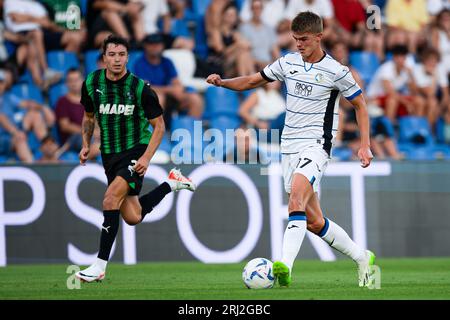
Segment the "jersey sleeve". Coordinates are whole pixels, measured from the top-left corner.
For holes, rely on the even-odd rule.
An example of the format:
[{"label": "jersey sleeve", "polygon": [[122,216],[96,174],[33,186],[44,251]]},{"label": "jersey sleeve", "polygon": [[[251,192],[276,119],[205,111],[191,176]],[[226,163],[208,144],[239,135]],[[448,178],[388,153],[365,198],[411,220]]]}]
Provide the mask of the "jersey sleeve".
[{"label": "jersey sleeve", "polygon": [[336,73],[334,83],[335,86],[346,99],[350,101],[362,93],[362,90],[356,82],[350,70],[347,66],[341,66],[338,72]]},{"label": "jersey sleeve", "polygon": [[85,81],[84,81],[82,86],[81,93],[81,97],[80,102],[84,107],[86,112],[90,113],[94,112],[94,105],[91,98],[88,94],[88,93]]},{"label": "jersey sleeve", "polygon": [[263,78],[268,81],[271,82],[278,80],[279,81],[285,81],[285,76],[284,71],[286,68],[285,61],[285,57],[281,57],[271,64],[268,65],[260,72]]},{"label": "jersey sleeve", "polygon": [[149,84],[145,84],[143,89],[142,92],[142,106],[144,110],[145,115],[147,119],[153,119],[163,114],[163,110],[159,102],[158,96],[157,96],[156,92],[152,89],[151,88]]}]

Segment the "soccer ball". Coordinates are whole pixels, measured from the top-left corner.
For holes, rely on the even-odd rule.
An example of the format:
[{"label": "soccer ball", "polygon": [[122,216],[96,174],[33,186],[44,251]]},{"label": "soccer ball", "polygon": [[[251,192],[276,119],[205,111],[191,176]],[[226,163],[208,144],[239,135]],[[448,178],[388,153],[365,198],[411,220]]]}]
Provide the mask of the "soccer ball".
[{"label": "soccer ball", "polygon": [[244,268],[242,275],[243,280],[245,285],[250,289],[263,289],[272,288],[274,284],[275,279],[273,273],[272,263],[270,260],[263,258],[255,258],[248,262]]}]

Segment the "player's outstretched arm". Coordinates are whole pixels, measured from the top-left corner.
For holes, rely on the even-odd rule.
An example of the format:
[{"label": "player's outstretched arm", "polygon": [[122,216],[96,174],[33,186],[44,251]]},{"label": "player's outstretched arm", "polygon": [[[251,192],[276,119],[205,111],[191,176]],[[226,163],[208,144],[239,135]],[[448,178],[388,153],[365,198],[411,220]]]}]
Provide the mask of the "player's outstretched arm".
[{"label": "player's outstretched arm", "polygon": [[165,131],[165,125],[162,114],[157,117],[149,120],[149,123],[153,126],[153,130],[151,138],[145,152],[137,161],[134,167],[135,171],[141,176],[144,175],[148,167],[149,163],[160,144],[164,135]]},{"label": "player's outstretched arm", "polygon": [[358,152],[358,156],[360,160],[362,168],[365,168],[369,166],[372,159],[373,159],[373,155],[370,149],[370,135],[369,118],[368,114],[365,100],[362,94],[360,94],[351,101],[351,102],[355,108],[357,121],[360,132],[361,142],[360,148]]},{"label": "player's outstretched arm", "polygon": [[252,89],[263,85],[267,83],[267,79],[266,81],[259,72],[252,75],[238,77],[227,79],[223,79],[217,74],[212,74],[207,77],[206,81],[209,83],[219,87],[224,87],[232,90],[241,91]]},{"label": "player's outstretched arm", "polygon": [[95,117],[93,112],[85,112],[83,117],[81,130],[82,138],[82,148],[79,154],[79,158],[81,166],[82,165],[84,165],[88,158],[89,153],[90,149],[90,144],[92,136],[94,131],[95,125]]}]

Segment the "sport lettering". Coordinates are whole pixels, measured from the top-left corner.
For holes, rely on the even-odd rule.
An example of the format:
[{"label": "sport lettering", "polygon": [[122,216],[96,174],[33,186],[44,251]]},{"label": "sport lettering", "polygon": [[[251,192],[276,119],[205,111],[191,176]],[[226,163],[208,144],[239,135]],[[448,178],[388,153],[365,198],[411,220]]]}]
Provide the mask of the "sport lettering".
[{"label": "sport lettering", "polygon": [[102,114],[117,114],[132,115],[134,111],[135,105],[113,104],[112,105],[108,103],[109,104],[100,104],[99,109],[99,113]]}]

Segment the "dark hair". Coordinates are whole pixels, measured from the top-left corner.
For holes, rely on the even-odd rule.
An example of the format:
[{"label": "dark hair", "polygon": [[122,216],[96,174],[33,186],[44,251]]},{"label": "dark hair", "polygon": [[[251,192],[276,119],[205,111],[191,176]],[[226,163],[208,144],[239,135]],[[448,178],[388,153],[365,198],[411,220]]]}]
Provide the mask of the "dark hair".
[{"label": "dark hair", "polygon": [[49,142],[56,142],[56,139],[49,133],[41,139],[41,144],[43,144]]},{"label": "dark hair", "polygon": [[408,47],[405,45],[396,45],[392,47],[391,51],[393,56],[398,55],[407,55],[409,52]]},{"label": "dark hair", "polygon": [[433,57],[435,57],[439,62],[441,58],[440,51],[433,47],[428,47],[424,49],[420,55],[420,59],[422,63],[430,58]]},{"label": "dark hair", "polygon": [[130,45],[128,41],[126,39],[116,35],[112,34],[111,34],[104,40],[103,45],[103,55],[105,55],[108,44],[122,45],[126,47],[128,53],[130,46]]},{"label": "dark hair", "polygon": [[79,68],[72,67],[68,69],[66,73],[66,78],[69,73],[73,73],[76,72],[81,74],[81,70],[77,69]]},{"label": "dark hair", "polygon": [[304,11],[306,12],[301,12],[297,14],[297,15],[293,20],[291,24],[291,31],[299,33],[310,33],[317,34],[323,32],[323,23],[321,17],[314,13],[309,11]]}]

